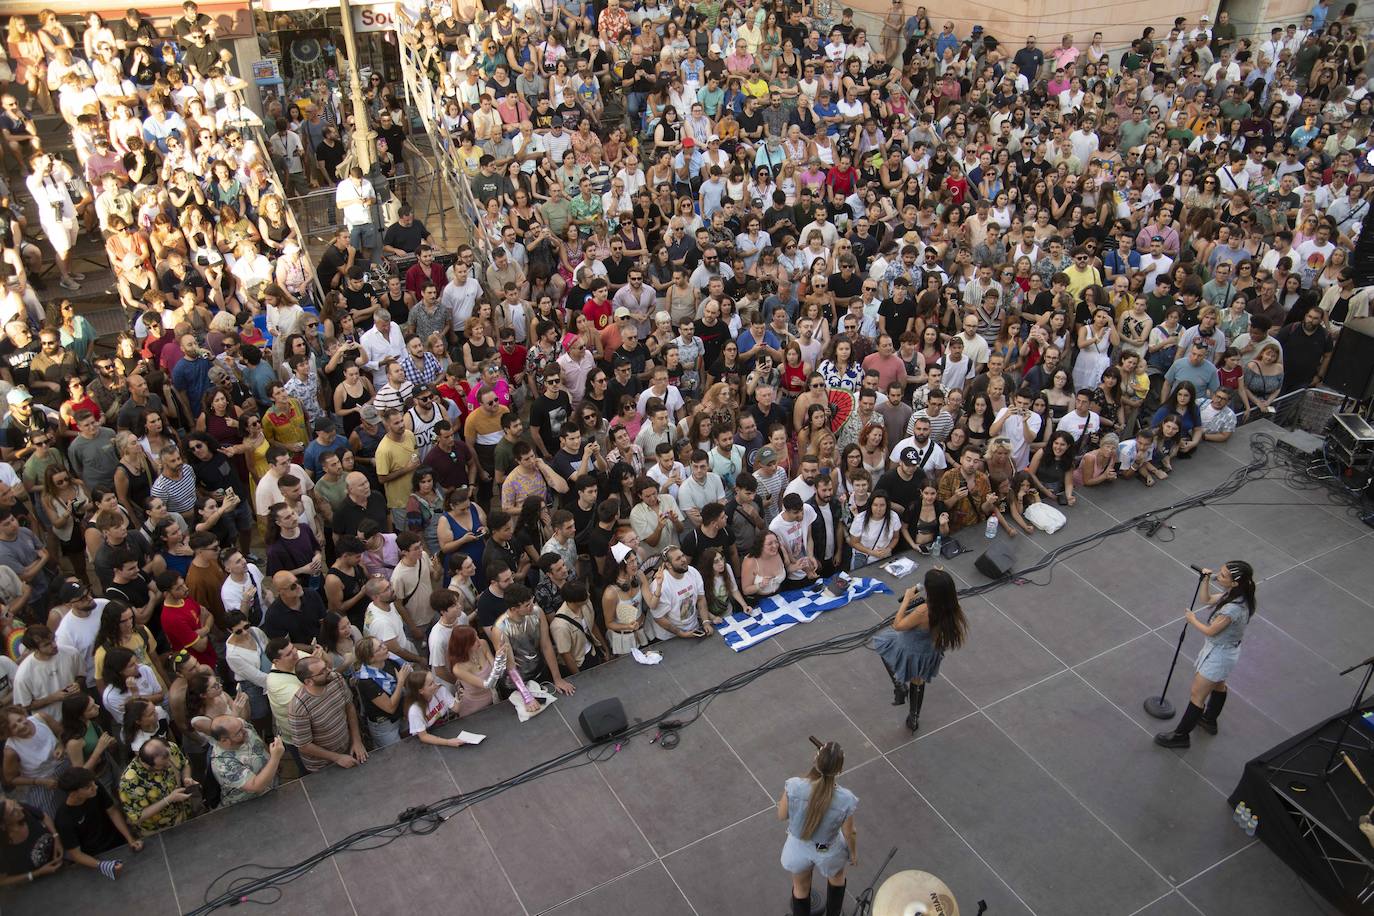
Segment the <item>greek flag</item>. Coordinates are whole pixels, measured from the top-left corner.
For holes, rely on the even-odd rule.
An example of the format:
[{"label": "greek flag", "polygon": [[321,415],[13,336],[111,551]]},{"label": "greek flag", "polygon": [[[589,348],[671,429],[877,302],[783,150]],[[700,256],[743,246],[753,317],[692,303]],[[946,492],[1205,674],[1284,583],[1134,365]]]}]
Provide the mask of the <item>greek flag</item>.
[{"label": "greek flag", "polygon": [[754,616],[739,612],[726,616],[717,628],[732,651],[740,652],[796,625],[814,620],[822,613],[844,606],[852,601],[876,594],[892,594],[892,589],[878,579],[859,578],[851,581],[845,594],[837,597],[826,594],[822,588],[815,587],[783,592],[761,601]]}]

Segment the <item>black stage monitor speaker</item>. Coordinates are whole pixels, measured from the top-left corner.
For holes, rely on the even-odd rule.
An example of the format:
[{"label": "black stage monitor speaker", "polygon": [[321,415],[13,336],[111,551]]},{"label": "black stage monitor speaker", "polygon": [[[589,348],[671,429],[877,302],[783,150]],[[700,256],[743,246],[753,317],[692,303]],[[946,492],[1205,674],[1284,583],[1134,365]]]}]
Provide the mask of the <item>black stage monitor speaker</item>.
[{"label": "black stage monitor speaker", "polygon": [[999,580],[1010,574],[1013,568],[1014,556],[1010,547],[1002,544],[992,544],[975,562],[975,567],[979,572],[993,580]]},{"label": "black stage monitor speaker", "polygon": [[1346,324],[1337,339],[1325,377],[1325,385],[1349,398],[1362,400],[1374,397],[1374,319],[1357,319]]},{"label": "black stage monitor speaker", "polygon": [[579,717],[580,726],[591,741],[598,742],[626,731],[627,725],[626,714],[619,699],[613,697],[596,703],[583,710]]}]

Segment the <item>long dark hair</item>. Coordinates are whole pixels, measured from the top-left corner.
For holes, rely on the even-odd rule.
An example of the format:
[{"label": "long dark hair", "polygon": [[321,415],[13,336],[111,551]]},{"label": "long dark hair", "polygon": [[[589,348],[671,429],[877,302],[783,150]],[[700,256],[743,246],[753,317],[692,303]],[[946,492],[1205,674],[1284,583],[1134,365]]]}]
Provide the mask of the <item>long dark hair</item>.
[{"label": "long dark hair", "polygon": [[85,713],[91,700],[90,696],[83,692],[66,698],[61,702],[60,723],[60,740],[64,742],[84,737],[88,728],[88,723],[85,717]]},{"label": "long dark hair", "polygon": [[[101,612],[101,618],[96,640],[96,646],[108,649],[119,646],[119,638],[120,622],[125,611],[129,610],[129,605],[121,601],[110,599]],[[139,627],[135,618],[134,631],[138,631]]]},{"label": "long dark hair", "polygon": [[819,750],[808,776],[812,784],[812,791],[807,806],[801,832],[801,839],[805,840],[811,838],[829,808],[834,792],[837,776],[844,767],[844,754],[840,745],[832,741],[824,744]]},{"label": "long dark hair", "polygon": [[1215,604],[1216,609],[1235,601],[1244,604],[1247,610],[1247,620],[1252,617],[1256,607],[1256,586],[1253,568],[1248,562],[1239,560],[1230,560],[1225,565],[1232,577],[1236,580],[1236,584]]},{"label": "long dark hair", "polygon": [[938,650],[943,651],[959,648],[964,642],[967,631],[967,622],[958,599],[957,588],[951,575],[942,568],[933,568],[927,572],[924,578],[924,587],[929,629],[933,643]]}]

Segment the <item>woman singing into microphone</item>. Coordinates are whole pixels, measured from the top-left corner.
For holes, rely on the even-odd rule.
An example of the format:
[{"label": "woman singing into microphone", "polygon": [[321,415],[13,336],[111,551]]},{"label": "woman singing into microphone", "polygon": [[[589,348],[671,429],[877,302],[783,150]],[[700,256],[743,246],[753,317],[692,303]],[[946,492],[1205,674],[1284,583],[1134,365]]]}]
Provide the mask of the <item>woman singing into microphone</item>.
[{"label": "woman singing into microphone", "polygon": [[[1244,561],[1234,560],[1227,563],[1216,573],[1204,568],[1199,597],[1205,604],[1205,619],[1190,610],[1186,613],[1187,622],[1206,636],[1197,660],[1196,673],[1191,687],[1190,701],[1175,730],[1156,735],[1154,743],[1167,748],[1185,748],[1190,746],[1190,732],[1198,724],[1210,734],[1217,734],[1217,721],[1227,697],[1226,680],[1238,660],[1243,634],[1256,608],[1256,588],[1252,566]],[[1219,589],[1213,590],[1213,581]]]},{"label": "woman singing into microphone", "polygon": [[919,719],[926,683],[937,676],[945,652],[962,646],[967,630],[967,624],[959,602],[955,583],[951,575],[942,568],[934,567],[924,577],[925,599],[920,598],[921,584],[914,585],[906,590],[891,627],[875,636],[871,644],[882,660],[894,685],[894,705],[910,702],[906,726],[913,732],[919,728]]},{"label": "woman singing into microphone", "polygon": [[788,834],[781,856],[781,864],[792,876],[791,913],[795,916],[809,916],[813,869],[817,869],[828,880],[825,916],[841,916],[844,906],[847,867],[858,863],[854,814],[859,799],[851,792],[835,783],[844,765],[843,749],[835,741],[820,745],[808,776],[788,778],[777,806],[778,818],[788,822]]}]

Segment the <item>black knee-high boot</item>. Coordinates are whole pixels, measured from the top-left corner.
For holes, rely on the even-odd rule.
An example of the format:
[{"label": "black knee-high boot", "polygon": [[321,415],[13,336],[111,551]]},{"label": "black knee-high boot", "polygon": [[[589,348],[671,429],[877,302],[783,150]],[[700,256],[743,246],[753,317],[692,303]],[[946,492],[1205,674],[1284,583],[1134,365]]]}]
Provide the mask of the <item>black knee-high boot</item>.
[{"label": "black knee-high boot", "polygon": [[924,697],[925,683],[911,685],[909,693],[909,714],[906,720],[907,727],[913,732],[919,730],[919,717]]},{"label": "black knee-high boot", "polygon": [[882,662],[887,673],[893,684],[894,694],[892,705],[899,706],[907,702],[908,694],[908,685],[898,680],[892,668],[885,659],[880,655],[879,657]]},{"label": "black knee-high boot", "polygon": [[844,907],[846,890],[845,883],[838,886],[827,884],[826,916],[842,916]]},{"label": "black knee-high boot", "polygon": [[1215,736],[1218,732],[1218,718],[1225,704],[1228,692],[1213,690],[1207,700],[1204,712],[1198,722],[1198,726],[1207,733]]},{"label": "black knee-high boot", "polygon": [[1187,707],[1174,731],[1161,733],[1155,736],[1155,743],[1163,747],[1172,748],[1186,748],[1190,746],[1190,739],[1189,735],[1203,714],[1202,708],[1190,702]]},{"label": "black knee-high boot", "polygon": [[791,897],[791,910],[792,916],[811,916],[811,905],[810,896],[802,898]]}]

